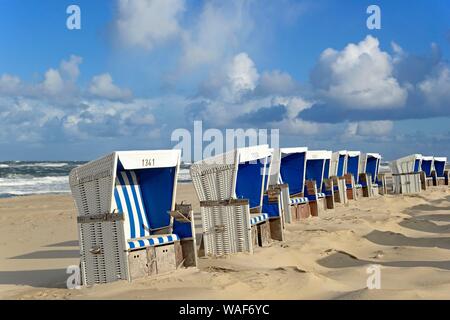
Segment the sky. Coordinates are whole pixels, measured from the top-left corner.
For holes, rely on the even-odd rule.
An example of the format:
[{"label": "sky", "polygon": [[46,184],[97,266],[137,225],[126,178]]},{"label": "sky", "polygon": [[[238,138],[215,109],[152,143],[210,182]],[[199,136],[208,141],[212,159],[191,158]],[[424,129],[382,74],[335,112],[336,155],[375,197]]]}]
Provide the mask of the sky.
[{"label": "sky", "polygon": [[[381,153],[387,161],[413,153],[450,157],[450,2],[443,0],[422,1],[390,0],[386,1],[340,0],[231,0],[227,1],[177,0],[59,0],[23,1],[1,0],[0,8],[0,160],[90,160],[115,150],[172,148],[178,143],[170,138],[176,129],[193,130],[193,121],[202,121],[203,129],[279,129],[281,147],[307,146],[311,149],[352,150]],[[370,5],[378,5],[381,13],[381,29],[368,29],[366,22],[370,15],[366,11]],[[66,23],[71,14],[65,11],[71,4],[80,7],[81,29],[68,29]]]}]

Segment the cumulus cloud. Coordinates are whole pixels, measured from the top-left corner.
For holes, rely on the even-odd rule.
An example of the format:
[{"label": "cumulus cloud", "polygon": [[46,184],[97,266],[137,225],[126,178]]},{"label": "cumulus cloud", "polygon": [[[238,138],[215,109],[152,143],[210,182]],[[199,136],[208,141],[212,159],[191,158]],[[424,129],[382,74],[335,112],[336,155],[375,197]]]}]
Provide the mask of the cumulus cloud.
[{"label": "cumulus cloud", "polygon": [[182,34],[182,54],[180,60],[182,70],[189,70],[202,65],[220,62],[227,59],[239,46],[248,36],[253,24],[252,20],[249,16],[249,1],[241,1],[231,0],[226,2],[218,1],[207,1],[203,6],[195,24],[189,28],[185,29]]},{"label": "cumulus cloud", "polygon": [[19,77],[7,74],[3,74],[0,78],[0,94],[4,94],[7,95],[16,93],[18,91],[21,84],[21,81]]},{"label": "cumulus cloud", "polygon": [[393,76],[393,71],[392,60],[389,54],[380,50],[379,41],[375,38],[368,35],[365,39],[357,44],[350,43],[343,50],[339,51],[329,48],[322,53],[316,66],[311,76],[311,81],[316,88],[323,99],[332,103],[338,104],[344,108],[357,109],[365,109],[396,108],[404,106],[407,96],[407,90],[401,87],[398,82]]},{"label": "cumulus cloud", "polygon": [[123,89],[115,85],[111,76],[109,73],[105,73],[93,77],[90,85],[89,90],[90,94],[97,97],[104,98],[112,100],[120,100],[127,99],[131,98],[132,94],[129,89]]},{"label": "cumulus cloud", "polygon": [[348,128],[350,133],[354,135],[367,136],[377,137],[378,136],[385,136],[391,133],[394,126],[394,122],[387,120],[382,121],[363,121],[355,123],[350,124]]},{"label": "cumulus cloud", "polygon": [[234,101],[240,100],[243,95],[255,89],[259,78],[259,74],[257,70],[253,61],[249,57],[246,53],[240,53],[235,56],[232,61],[229,65],[226,72],[226,83],[224,87],[222,87],[221,93],[225,100]]},{"label": "cumulus cloud", "polygon": [[276,94],[283,95],[292,94],[296,90],[298,86],[294,79],[288,73],[277,70],[271,71],[266,71],[261,75],[260,82],[258,88],[258,93],[262,95],[267,94]]},{"label": "cumulus cloud", "polygon": [[422,92],[428,105],[435,107],[443,106],[447,105],[447,109],[450,101],[450,70],[449,66],[443,65],[425,80],[418,85],[419,90]]},{"label": "cumulus cloud", "polygon": [[51,95],[56,95],[61,93],[64,87],[64,82],[58,70],[50,68],[45,74],[44,80],[42,85],[46,93],[50,94]]},{"label": "cumulus cloud", "polygon": [[76,81],[80,73],[79,66],[82,62],[82,58],[78,56],[74,55],[71,55],[69,59],[70,60],[63,60],[60,65],[60,69],[63,75],[65,75],[69,80]]},{"label": "cumulus cloud", "polygon": [[184,0],[119,0],[118,5],[118,15],[116,23],[117,30],[122,43],[128,46],[135,47],[140,47],[148,50],[152,49],[155,45],[162,43],[172,38],[180,33],[180,28],[178,19],[180,15],[184,10],[185,5]]}]

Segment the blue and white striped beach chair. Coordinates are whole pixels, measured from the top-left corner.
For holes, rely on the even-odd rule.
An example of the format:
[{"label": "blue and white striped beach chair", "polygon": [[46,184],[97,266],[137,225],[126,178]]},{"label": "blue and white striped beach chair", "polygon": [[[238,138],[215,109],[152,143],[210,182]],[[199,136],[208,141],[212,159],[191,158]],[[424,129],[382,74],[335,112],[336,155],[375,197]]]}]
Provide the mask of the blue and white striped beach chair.
[{"label": "blue and white striped beach chair", "polygon": [[183,204],[179,205],[175,203],[177,180],[181,154],[179,150],[152,150],[150,151],[126,151],[116,152],[73,169],[70,174],[69,181],[78,211],[77,223],[79,228],[82,284],[88,285],[111,282],[120,279],[132,280],[140,277],[175,271],[180,266],[196,266],[197,262],[193,215],[191,206]]}]

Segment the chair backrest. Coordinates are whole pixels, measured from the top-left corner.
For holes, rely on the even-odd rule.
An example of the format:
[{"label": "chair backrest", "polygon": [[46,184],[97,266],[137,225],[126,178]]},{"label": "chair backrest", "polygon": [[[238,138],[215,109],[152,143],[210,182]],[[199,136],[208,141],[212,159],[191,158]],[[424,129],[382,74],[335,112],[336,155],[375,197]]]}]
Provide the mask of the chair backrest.
[{"label": "chair backrest", "polygon": [[433,166],[433,157],[424,157],[422,158],[421,167],[422,171],[424,171],[427,177],[431,177],[432,170]]},{"label": "chair backrest", "polygon": [[150,225],[146,213],[142,199],[142,195],[139,183],[135,172],[131,170],[117,172],[116,182],[114,190],[114,196],[113,203],[118,212],[124,214],[124,232],[126,240],[150,236],[150,230],[149,232]]},{"label": "chair backrest", "polygon": [[304,186],[306,167],[306,156],[307,148],[283,148],[280,168],[280,175],[282,178],[282,183],[286,183],[289,185],[289,189],[290,195],[295,195],[300,194],[304,192]]},{"label": "chair backrest", "polygon": [[434,166],[436,173],[437,177],[444,177],[445,168],[447,159],[446,157],[435,157],[434,160]]},{"label": "chair backrest", "polygon": [[360,153],[356,152],[349,152],[347,160],[347,173],[349,173],[353,175],[355,183],[359,183],[360,163]]}]

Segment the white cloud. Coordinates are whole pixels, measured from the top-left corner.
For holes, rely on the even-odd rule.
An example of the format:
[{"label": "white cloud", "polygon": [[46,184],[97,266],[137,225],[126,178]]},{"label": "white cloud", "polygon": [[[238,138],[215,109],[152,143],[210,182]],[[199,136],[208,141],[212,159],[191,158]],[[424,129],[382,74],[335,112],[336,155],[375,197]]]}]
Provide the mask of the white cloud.
[{"label": "white cloud", "polygon": [[450,70],[448,66],[444,65],[438,69],[436,73],[430,76],[425,80],[423,82],[419,83],[418,87],[422,94],[424,95],[425,99],[430,105],[439,107],[443,106],[448,109],[448,104],[450,101]]},{"label": "white cloud", "polygon": [[288,94],[292,92],[296,89],[297,85],[293,78],[286,72],[282,72],[278,70],[273,70],[275,71],[264,72],[261,77],[260,80],[259,88],[262,94]]},{"label": "white cloud", "polygon": [[259,78],[259,74],[253,61],[249,57],[246,53],[240,53],[235,56],[230,64],[228,65],[226,73],[226,85],[221,89],[222,96],[225,100],[230,101],[236,101],[240,100],[243,95],[255,89]]},{"label": "white cloud", "polygon": [[122,42],[126,45],[134,47],[141,47],[150,50],[156,45],[164,42],[180,33],[180,28],[178,20],[179,16],[184,10],[184,0],[119,0],[118,5],[119,14],[116,23],[119,36]]},{"label": "white cloud", "polygon": [[309,108],[313,105],[313,103],[304,99],[301,97],[293,96],[295,97],[275,97],[272,102],[272,105],[282,105],[286,107],[287,113],[288,118],[296,118],[300,112]]},{"label": "white cloud", "polygon": [[0,78],[0,93],[3,94],[9,95],[10,94],[15,94],[19,90],[21,83],[21,81],[19,77],[7,74],[3,74]]},{"label": "white cloud", "polygon": [[71,55],[68,61],[64,60],[60,63],[60,67],[61,73],[67,77],[68,79],[72,81],[76,81],[80,73],[79,66],[82,62],[82,58],[78,56],[74,55]]},{"label": "white cloud", "polygon": [[43,88],[44,88],[45,92],[51,95],[56,95],[61,93],[64,88],[64,82],[58,70],[51,68],[45,73],[44,80],[42,84]]},{"label": "white cloud", "polygon": [[132,94],[130,90],[120,88],[113,83],[113,79],[109,73],[105,73],[93,77],[89,89],[89,93],[97,97],[104,98],[112,100],[118,100],[127,99],[131,98]]},{"label": "white cloud", "polygon": [[327,49],[322,53],[317,66],[312,75],[313,84],[317,87],[323,98],[339,105],[345,108],[356,109],[364,109],[395,108],[404,106],[407,96],[407,90],[401,87],[398,82],[392,74],[393,68],[391,56],[387,53],[380,50],[378,39],[368,35],[365,39],[357,44],[350,43],[341,51],[337,51],[331,48]]},{"label": "white cloud", "polygon": [[206,1],[200,14],[194,25],[183,32],[183,51],[181,59],[181,69],[188,70],[206,64],[219,63],[234,53],[241,43],[247,38],[249,33],[252,28],[252,21],[249,16],[248,11],[249,4],[248,1],[239,1],[232,0],[223,2],[215,1]]},{"label": "white cloud", "polygon": [[394,125],[393,121],[387,120],[383,120],[379,121],[363,121],[354,123],[350,123],[347,128],[347,135],[352,136],[361,136],[370,137],[370,136],[374,138],[386,136],[392,132]]}]

